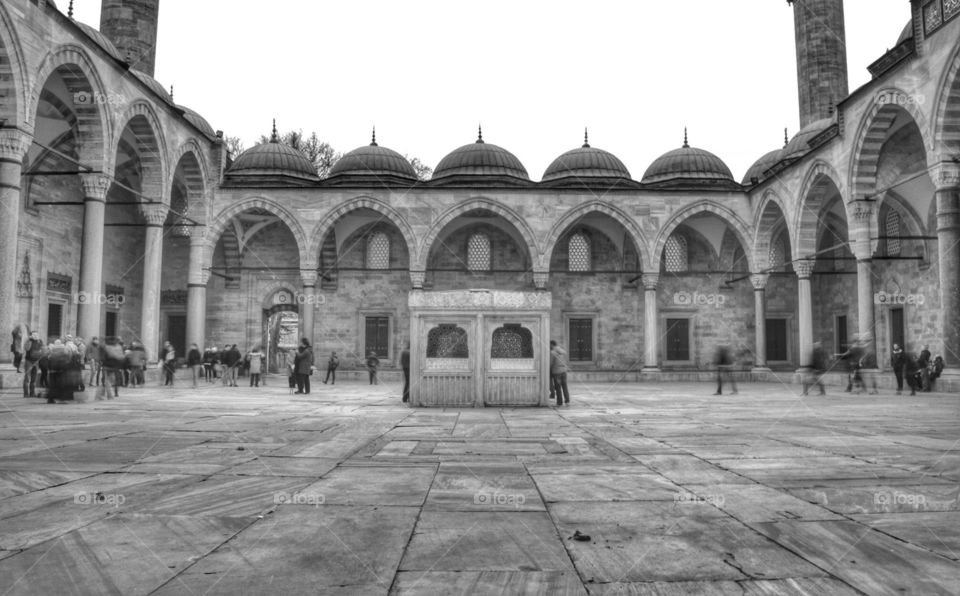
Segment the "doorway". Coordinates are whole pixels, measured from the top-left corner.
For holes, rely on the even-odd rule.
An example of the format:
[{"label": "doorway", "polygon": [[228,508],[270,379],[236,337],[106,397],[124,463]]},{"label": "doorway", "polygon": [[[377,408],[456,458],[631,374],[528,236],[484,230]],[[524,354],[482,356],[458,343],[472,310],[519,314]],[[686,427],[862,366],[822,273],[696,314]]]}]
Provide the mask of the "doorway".
[{"label": "doorway", "polygon": [[167,326],[165,339],[170,342],[174,349],[177,357],[186,357],[186,338],[187,318],[185,314],[167,314]]},{"label": "doorway", "polygon": [[293,305],[283,304],[263,311],[263,322],[262,345],[267,365],[267,372],[273,373],[286,372],[287,365],[292,362],[298,346],[299,328],[300,319],[297,307]]},{"label": "doorway", "polygon": [[889,326],[890,348],[892,351],[892,344],[897,344],[906,351],[905,340],[905,321],[903,308],[891,308],[889,311]]}]

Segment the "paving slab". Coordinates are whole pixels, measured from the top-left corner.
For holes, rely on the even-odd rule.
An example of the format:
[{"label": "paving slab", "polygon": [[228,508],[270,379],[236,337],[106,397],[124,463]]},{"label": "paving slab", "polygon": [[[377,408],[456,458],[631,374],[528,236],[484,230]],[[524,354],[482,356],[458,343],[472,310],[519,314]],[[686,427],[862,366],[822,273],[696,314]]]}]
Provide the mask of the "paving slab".
[{"label": "paving slab", "polygon": [[418,507],[423,505],[436,472],[436,467],[411,466],[406,468],[396,467],[340,467],[333,470],[321,479],[309,485],[304,490],[312,494],[322,495],[324,503],[332,505],[363,505],[408,506]]},{"label": "paving slab", "polygon": [[485,594],[521,594],[535,596],[586,596],[587,592],[576,573],[568,571],[533,572],[527,571],[474,571],[438,572],[401,571],[397,576],[396,582],[390,593],[399,596],[405,595],[470,596]]},{"label": "paving slab", "polygon": [[871,515],[853,515],[854,519],[870,527],[908,543],[927,549],[955,561],[960,561],[960,511],[955,509],[946,513],[936,512],[917,512]]},{"label": "paving slab", "polygon": [[451,511],[545,511],[545,506],[535,484],[522,465],[515,463],[492,464],[483,462],[477,463],[446,462],[441,464],[428,494],[425,509]]}]

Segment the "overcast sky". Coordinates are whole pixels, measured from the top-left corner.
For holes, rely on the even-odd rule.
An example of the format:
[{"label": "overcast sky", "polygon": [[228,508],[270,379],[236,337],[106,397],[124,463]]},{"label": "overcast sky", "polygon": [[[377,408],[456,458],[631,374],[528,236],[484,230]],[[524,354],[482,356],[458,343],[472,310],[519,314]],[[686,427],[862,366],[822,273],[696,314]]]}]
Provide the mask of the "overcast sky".
[{"label": "overcast sky", "polygon": [[[533,180],[539,180],[551,160],[582,144],[584,126],[589,127],[591,145],[615,153],[638,180],[655,157],[681,145],[684,125],[689,128],[690,144],[716,153],[729,165],[738,181],[759,155],[782,146],[784,126],[793,136],[799,126],[792,8],[783,0],[581,1],[488,0],[484,2],[370,0],[363,2],[312,0],[161,0],[156,77],[164,86],[174,85],[175,101],[196,110],[227,135],[239,136],[248,148],[269,131],[274,116],[280,130],[314,131],[342,153],[370,142],[370,128],[376,124],[378,144],[421,159],[432,167],[451,150],[476,140],[477,125],[482,123],[485,140],[510,150],[523,162]],[[845,0],[850,91],[870,80],[865,67],[893,46],[911,14],[907,0]],[[75,19],[99,26],[99,0],[75,0]]]}]

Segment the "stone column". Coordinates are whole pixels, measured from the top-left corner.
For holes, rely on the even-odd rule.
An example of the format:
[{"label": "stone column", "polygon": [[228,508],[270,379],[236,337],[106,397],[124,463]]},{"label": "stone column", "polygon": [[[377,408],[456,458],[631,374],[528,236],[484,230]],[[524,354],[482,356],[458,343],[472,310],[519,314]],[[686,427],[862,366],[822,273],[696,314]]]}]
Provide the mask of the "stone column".
[{"label": "stone column", "polygon": [[807,362],[812,351],[813,337],[813,317],[812,310],[811,277],[815,263],[815,259],[811,259],[795,261],[794,267],[798,280],[798,302],[799,360],[801,366]]},{"label": "stone column", "polygon": [[297,302],[301,319],[301,337],[306,337],[309,341],[312,347],[314,344],[314,316],[316,304],[315,303],[315,290],[318,274],[317,270],[301,270],[302,288],[302,294],[296,302]]},{"label": "stone column", "polygon": [[191,227],[188,279],[187,310],[187,345],[196,343],[202,351],[207,342],[205,336],[206,304],[206,287],[210,272],[203,270],[206,253],[206,228],[202,226]]},{"label": "stone column", "polygon": [[960,376],[960,168],[955,165],[948,167],[944,165],[937,174],[935,181],[937,188],[936,192],[940,293],[941,330],[943,341],[943,357],[950,376]]},{"label": "stone column", "polygon": [[[857,260],[858,316],[858,333],[865,350],[876,355],[876,344],[874,298],[872,263],[873,243],[871,229],[873,210],[871,204],[861,202],[857,204],[853,215],[855,227],[852,231],[854,238],[852,250]],[[864,335],[868,333],[870,338],[864,341]]]},{"label": "stone column", "polygon": [[160,292],[162,265],[163,226],[167,216],[168,208],[165,204],[143,204],[140,209],[145,221],[144,273],[141,326],[141,340],[146,350],[148,361],[155,362],[159,351]]},{"label": "stone column", "polygon": [[103,255],[104,233],[105,201],[111,182],[109,178],[101,174],[82,174],[81,179],[84,195],[84,213],[80,269],[77,299],[78,310],[77,317],[78,322],[77,334],[89,342],[92,337],[100,335],[103,287]]},{"label": "stone column", "polygon": [[645,316],[644,329],[644,372],[659,372],[657,352],[658,352],[659,335],[657,294],[657,290],[659,279],[659,273],[643,273],[642,278],[644,293],[644,312]]},{"label": "stone column", "polygon": [[755,303],[755,342],[756,340],[754,371],[759,372],[768,372],[766,353],[766,335],[765,331],[766,318],[765,295],[765,288],[769,279],[769,274],[755,274],[750,276],[750,279],[754,289]]},{"label": "stone column", "polygon": [[12,362],[12,357],[7,340],[15,324],[16,290],[19,217],[22,205],[21,194],[21,180],[23,159],[32,142],[32,136],[16,129],[0,129],[0,281],[0,332],[5,343],[0,343],[0,363],[6,364]]}]

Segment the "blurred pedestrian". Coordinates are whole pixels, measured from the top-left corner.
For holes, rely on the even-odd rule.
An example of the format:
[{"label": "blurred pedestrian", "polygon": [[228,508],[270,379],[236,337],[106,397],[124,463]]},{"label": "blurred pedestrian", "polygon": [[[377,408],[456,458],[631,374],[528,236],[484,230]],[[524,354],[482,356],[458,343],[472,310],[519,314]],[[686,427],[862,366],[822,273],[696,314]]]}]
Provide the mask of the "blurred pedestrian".
[{"label": "blurred pedestrian", "polygon": [[187,355],[187,364],[192,372],[192,380],[193,388],[197,388],[198,384],[198,379],[202,373],[203,361],[202,355],[196,343],[192,343]]},{"label": "blurred pedestrian", "polygon": [[567,376],[568,368],[566,358],[567,352],[554,340],[550,340],[550,363],[551,397],[556,396],[556,405],[561,406],[565,404],[569,405],[570,398],[567,383]]},{"label": "blurred pedestrian", "polygon": [[34,331],[24,345],[24,358],[23,363],[24,375],[23,386],[24,398],[31,397],[36,397],[36,384],[37,376],[41,360],[46,356],[46,348],[39,337],[39,333]]},{"label": "blurred pedestrian", "polygon": [[325,385],[330,380],[330,384],[335,384],[336,371],[339,366],[339,360],[336,351],[331,351],[331,354],[328,360],[325,380],[323,382]]},{"label": "blurred pedestrian", "polygon": [[174,379],[176,356],[175,349],[169,341],[165,341],[162,349],[160,355],[161,368],[163,373],[164,386],[174,386]]},{"label": "blurred pedestrian", "polygon": [[410,346],[409,342],[406,342],[400,356],[400,362],[404,379],[404,384],[402,394],[402,402],[409,402],[410,372]]},{"label": "blurred pedestrian", "polygon": [[930,375],[931,353],[928,345],[924,345],[918,357],[917,362],[921,378],[921,385],[920,389],[925,392],[930,392]]},{"label": "blurred pedestrian", "polygon": [[823,377],[826,367],[826,355],[821,342],[813,342],[807,362],[804,364],[803,381],[803,395],[808,395],[809,389],[812,385],[819,386],[819,395],[826,395],[823,381]]},{"label": "blurred pedestrian", "polygon": [[261,372],[265,356],[261,351],[259,345],[256,345],[248,356],[250,380],[250,387],[259,387],[261,380]]},{"label": "blurred pedestrian", "polygon": [[378,379],[378,369],[380,365],[379,359],[374,351],[370,351],[366,361],[366,365],[368,369],[369,377],[369,385],[375,385],[379,384]]},{"label": "blurred pedestrian", "polygon": [[903,349],[895,342],[891,351],[890,363],[895,375],[897,387],[896,394],[900,395],[903,389],[904,375],[904,370],[906,362],[906,358]]},{"label": "blurred pedestrian", "polygon": [[737,387],[732,368],[733,362],[730,347],[725,345],[719,345],[715,351],[714,360],[717,370],[717,392],[713,395],[722,395],[722,385],[724,375],[728,378],[732,394],[737,394]]},{"label": "blurred pedestrian", "polygon": [[302,338],[295,358],[295,369],[297,381],[297,389],[296,394],[310,394],[310,382],[309,378],[312,373],[312,369],[314,361],[313,351],[307,338]]}]

